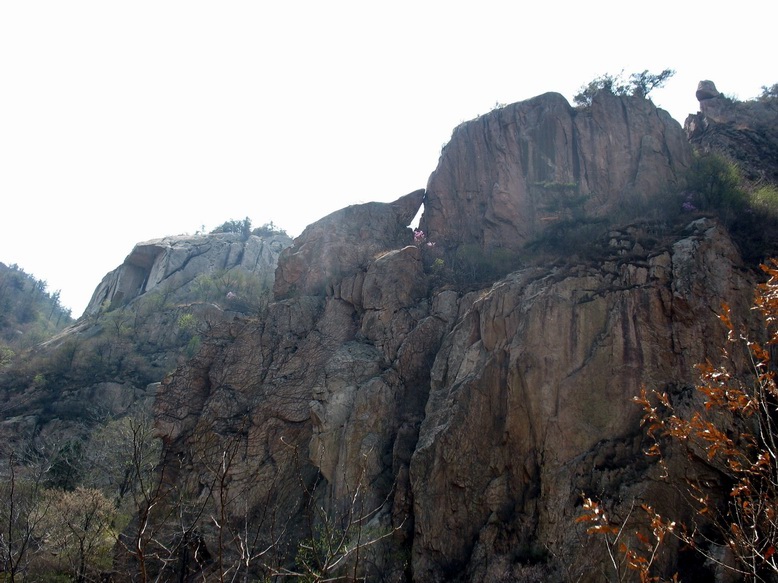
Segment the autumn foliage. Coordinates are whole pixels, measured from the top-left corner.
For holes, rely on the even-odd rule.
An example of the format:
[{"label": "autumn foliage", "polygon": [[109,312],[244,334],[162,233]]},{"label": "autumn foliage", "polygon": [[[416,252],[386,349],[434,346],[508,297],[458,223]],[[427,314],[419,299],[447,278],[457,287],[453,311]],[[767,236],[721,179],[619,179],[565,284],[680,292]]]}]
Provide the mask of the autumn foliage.
[{"label": "autumn foliage", "polygon": [[[747,581],[778,581],[778,388],[771,354],[778,343],[778,260],[761,267],[769,279],[758,286],[753,307],[759,322],[758,340],[733,323],[730,307],[725,304],[719,317],[728,332],[720,363],[705,362],[698,365],[699,382],[696,388],[705,405],[689,415],[679,412],[666,392],[643,390],[634,400],[643,410],[642,420],[650,445],[645,453],[664,465],[664,451],[670,445],[681,445],[691,456],[702,460],[719,475],[724,488],[712,486],[704,480],[687,479],[684,484],[675,484],[687,494],[693,510],[693,519],[682,524],[661,516],[648,504],[637,505],[649,522],[648,532],[629,530],[630,519],[613,520],[600,503],[584,495],[583,513],[577,521],[588,525],[587,532],[604,538],[614,571],[620,581],[638,579],[643,583],[663,580],[655,571],[656,560],[669,536],[679,540],[685,548],[701,553],[709,563]],[[748,375],[736,363],[748,362]]]}]

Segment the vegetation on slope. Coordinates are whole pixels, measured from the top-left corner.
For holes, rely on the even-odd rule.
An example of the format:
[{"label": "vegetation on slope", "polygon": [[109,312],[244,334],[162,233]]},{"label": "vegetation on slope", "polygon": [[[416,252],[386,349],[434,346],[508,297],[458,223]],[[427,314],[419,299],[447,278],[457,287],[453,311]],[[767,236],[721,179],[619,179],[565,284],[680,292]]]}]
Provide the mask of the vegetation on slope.
[{"label": "vegetation on slope", "polygon": [[10,266],[0,263],[0,370],[9,364],[15,354],[49,338],[72,323],[71,310],[60,305],[60,291],[48,293],[46,281],[37,279],[16,264]]}]

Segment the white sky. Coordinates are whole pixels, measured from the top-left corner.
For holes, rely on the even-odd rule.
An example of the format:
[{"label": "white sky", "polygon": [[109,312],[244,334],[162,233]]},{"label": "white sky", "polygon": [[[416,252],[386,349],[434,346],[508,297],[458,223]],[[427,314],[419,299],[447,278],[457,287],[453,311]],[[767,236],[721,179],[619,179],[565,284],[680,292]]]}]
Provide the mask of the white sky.
[{"label": "white sky", "polygon": [[653,99],[681,122],[698,108],[694,95],[699,79],[713,79],[720,91],[746,100],[759,94],[761,86],[778,82],[774,40],[776,8],[764,0],[741,0],[722,10],[709,3],[670,1],[634,3],[600,1],[566,2],[472,1],[236,1],[0,0],[0,262],[15,263],[61,292],[61,301],[79,316],[103,275],[120,264],[137,241],[213,228],[226,220],[250,217],[256,227],[271,220],[294,236],[311,222],[340,207],[372,200],[389,201],[424,186],[453,127],[502,103],[518,101],[551,90],[570,98],[582,84],[601,74],[674,68],[678,73]]}]

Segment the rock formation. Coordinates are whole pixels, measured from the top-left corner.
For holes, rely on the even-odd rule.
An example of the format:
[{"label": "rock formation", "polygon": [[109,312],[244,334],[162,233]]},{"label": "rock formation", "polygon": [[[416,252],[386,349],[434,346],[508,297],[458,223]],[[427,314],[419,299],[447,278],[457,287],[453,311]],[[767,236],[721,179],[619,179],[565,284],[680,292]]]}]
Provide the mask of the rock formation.
[{"label": "rock formation", "polygon": [[[561,580],[561,564],[548,554],[579,568],[584,580],[600,580],[601,573],[585,575],[592,565],[591,548],[580,546],[573,526],[582,490],[641,498],[658,473],[642,459],[638,411],[629,401],[642,387],[690,386],[694,363],[715,357],[724,334],[715,315],[723,299],[742,310],[751,284],[738,269],[738,255],[722,228],[703,218],[669,242],[636,252],[648,234],[637,229],[611,233],[613,255],[598,266],[567,269],[526,268],[483,291],[462,296],[451,290],[424,297],[424,275],[416,246],[381,253],[360,276],[350,276],[329,295],[301,296],[274,303],[262,325],[232,324],[228,344],[202,352],[193,365],[163,382],[156,401],[156,419],[171,458],[194,460],[200,438],[218,418],[222,433],[233,433],[249,419],[246,462],[265,459],[263,483],[272,485],[258,496],[275,502],[282,491],[293,509],[306,506],[300,475],[335,509],[361,487],[365,489],[364,508],[381,508],[373,527],[381,532],[397,531],[382,549],[381,557],[403,556],[403,549],[412,549],[410,570],[417,581],[478,580],[523,580],[531,563],[542,562],[544,577]],[[699,337],[719,340],[701,344]]]},{"label": "rock formation", "polygon": [[166,237],[137,244],[120,267],[106,275],[95,291],[85,311],[85,315],[94,315],[107,307],[124,305],[147,292],[164,287],[166,295],[180,291],[201,275],[236,269],[246,272],[271,274],[275,269],[279,253],[291,244],[290,238],[283,234],[276,234],[269,237],[244,236],[234,233],[219,233],[211,235]]},{"label": "rock formation", "polygon": [[656,478],[655,468],[642,466],[637,408],[629,403],[642,387],[688,386],[693,380],[693,363],[717,358],[716,346],[698,342],[701,337],[723,341],[723,332],[714,315],[723,300],[740,302],[749,284],[738,271],[738,255],[725,233],[714,224],[703,220],[690,225],[687,233],[668,246],[591,267],[580,266],[564,273],[535,268],[516,272],[480,296],[444,340],[432,370],[430,394],[410,470],[416,528],[413,546],[414,576],[423,581],[442,581],[466,571],[468,580],[522,580],[523,564],[551,552],[577,568],[584,580],[600,580],[601,574],[586,576],[587,559],[575,545],[573,527],[581,492],[614,493],[623,499],[641,499],[647,483]]},{"label": "rock formation", "polygon": [[[297,546],[314,535],[304,519],[312,502],[346,530],[354,523],[343,522],[356,501],[370,518],[363,567],[370,580],[460,581],[602,581],[605,555],[574,526],[582,491],[609,497],[626,512],[630,502],[658,498],[669,511],[683,513],[674,492],[661,483],[658,468],[643,456],[639,411],[630,401],[643,385],[682,393],[694,383],[694,363],[716,358],[725,333],[715,316],[724,300],[745,318],[753,283],[725,229],[709,218],[689,219],[677,227],[642,221],[605,232],[597,252],[585,262],[553,266],[528,265],[475,292],[430,283],[434,250],[413,244],[407,224],[422,201],[419,191],[390,204],[352,206],[310,226],[278,262],[275,298],[262,322],[234,322],[189,365],[161,383],[155,406],[158,434],[164,438],[167,458],[197,468],[202,436],[218,428],[223,450],[239,434],[244,474],[255,463],[252,497],[286,513],[283,565],[294,565]],[[679,125],[645,99],[600,95],[588,111],[575,111],[559,95],[548,94],[491,113],[457,128],[428,184],[422,228],[442,249],[470,245],[520,250],[552,222],[579,218],[621,216],[618,209],[637,202],[649,206],[663,190],[675,188],[692,154]]]},{"label": "rock formation", "polygon": [[209,327],[242,314],[257,314],[271,296],[274,272],[281,252],[292,240],[283,233],[246,237],[231,232],[206,235],[167,237],[137,244],[120,267],[108,274],[97,287],[83,317],[73,325],[41,345],[26,358],[24,365],[8,370],[0,386],[3,416],[0,420],[0,437],[15,440],[38,434],[57,444],[81,438],[96,421],[125,415],[139,406],[149,408],[158,382],[195,352],[203,334]]},{"label": "rock formation", "polygon": [[563,220],[608,216],[627,206],[643,205],[662,189],[676,183],[691,160],[691,151],[680,127],[667,113],[641,97],[621,97],[600,91],[589,109],[576,110],[559,94],[550,93],[499,109],[455,129],[450,142],[443,150],[438,167],[429,179],[422,228],[432,241],[448,246],[474,242],[485,248],[500,247],[517,250],[553,224]]},{"label": "rock formation", "polygon": [[759,100],[743,102],[735,101],[718,92],[713,81],[700,81],[697,93],[700,109],[698,113],[688,117],[684,125],[689,141],[703,151],[713,151],[723,154],[737,164],[746,179],[756,184],[773,183],[778,182],[778,102],[774,100]]},{"label": "rock formation", "polygon": [[[199,565],[171,533],[168,548],[175,554],[151,568],[208,578],[217,570],[215,557],[254,577],[301,573],[313,563],[320,574],[332,575],[334,559],[371,581],[602,581],[607,567],[605,549],[576,525],[582,491],[607,499],[617,514],[649,499],[674,517],[689,512],[655,463],[643,455],[644,439],[633,398],[643,386],[664,390],[693,408],[694,363],[717,359],[726,334],[716,315],[725,301],[746,322],[755,278],[724,227],[712,217],[675,211],[672,219],[648,220],[667,192],[678,191],[693,154],[679,124],[644,98],[599,93],[588,109],[573,109],[559,94],[547,94],[491,112],[457,128],[426,188],[387,204],[369,203],[337,211],[310,226],[278,257],[273,300],[261,313],[244,318],[233,312],[212,320],[193,356],[155,387],[154,430],[163,441],[162,476],[173,495],[154,504],[193,521],[186,529],[209,554]],[[200,240],[162,239],[140,244],[98,288],[88,310],[98,324],[156,291],[172,290],[183,303],[201,274],[240,267],[269,269],[282,242],[224,237]],[[511,271],[463,283],[456,271],[464,248],[476,264],[497,248],[510,255]],[[559,226],[589,223],[597,227],[568,249],[564,237],[556,241],[558,257],[533,257],[527,244],[564,231]],[[707,471],[703,462],[678,454],[669,458],[668,471],[693,475]],[[695,120],[704,141],[724,121],[704,114]],[[431,246],[415,241],[409,224],[423,203],[421,226]],[[722,99],[711,83],[698,91],[702,104]],[[669,544],[665,568],[678,569],[677,548]],[[330,553],[329,562],[316,561],[316,553]],[[705,568],[701,561],[691,562],[698,576]],[[121,393],[113,384],[104,393]]]},{"label": "rock formation", "polygon": [[412,239],[407,228],[421,206],[425,191],[418,190],[390,204],[376,202],[351,206],[335,212],[307,227],[284,254],[275,281],[274,292],[278,299],[296,294],[307,295],[323,295],[329,285],[353,274],[367,266],[376,253],[410,244]]}]

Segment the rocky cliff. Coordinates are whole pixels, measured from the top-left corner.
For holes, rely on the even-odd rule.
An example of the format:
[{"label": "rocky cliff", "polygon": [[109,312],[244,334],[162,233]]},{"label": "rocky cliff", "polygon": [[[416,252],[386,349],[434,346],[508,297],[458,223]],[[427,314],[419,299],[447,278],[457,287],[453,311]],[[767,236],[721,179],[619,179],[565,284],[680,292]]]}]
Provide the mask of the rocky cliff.
[{"label": "rocky cliff", "polygon": [[[686,172],[694,154],[681,126],[646,99],[599,92],[588,108],[574,109],[558,94],[547,94],[491,112],[457,127],[426,187],[391,202],[350,206],[313,223],[295,240],[224,235],[143,242],[98,287],[85,317],[72,330],[41,348],[57,364],[42,377],[5,374],[5,437],[22,429],[64,436],[63,423],[82,420],[85,401],[108,405],[110,416],[125,415],[135,403],[149,403],[163,448],[155,484],[136,498],[138,513],[117,550],[117,579],[129,578],[140,562],[161,580],[291,577],[365,579],[372,581],[606,581],[609,561],[604,546],[577,524],[583,492],[603,499],[620,518],[648,500],[661,512],[684,519],[690,509],[665,471],[678,480],[700,476],[714,486],[721,477],[701,460],[670,449],[665,469],[642,453],[647,445],[632,398],[644,387],[664,390],[687,410],[699,406],[693,395],[696,363],[718,359],[726,334],[716,315],[726,301],[739,321],[747,322],[756,274],[717,215],[683,208]],[[701,94],[702,112],[686,125],[694,143],[716,149],[709,136],[726,136],[732,152],[755,135],[771,140],[772,125],[754,135],[705,104],[713,98],[710,87]],[[697,556],[688,558],[671,541],[659,567],[697,581],[714,575]],[[747,154],[766,181],[775,171],[771,146]],[[423,205],[419,233],[408,226]],[[153,374],[176,370],[157,385]]]},{"label": "rocky cliff", "polygon": [[170,237],[139,243],[118,268],[108,274],[97,287],[83,318],[20,358],[0,373],[0,435],[10,444],[37,436],[48,442],[46,447],[52,451],[84,438],[95,423],[126,414],[138,407],[147,408],[160,380],[194,354],[207,328],[241,315],[257,314],[263,310],[271,294],[274,273],[280,252],[292,242],[284,233],[269,233],[261,237],[229,233]]},{"label": "rocky cliff", "polygon": [[[716,358],[725,335],[716,315],[724,301],[746,319],[754,281],[727,232],[714,218],[675,213],[675,220],[643,220],[639,211],[663,204],[665,193],[679,190],[692,152],[679,124],[644,98],[599,95],[588,110],[573,110],[560,95],[548,94],[485,115],[456,129],[425,191],[412,193],[393,203],[352,206],[310,226],[280,258],[273,302],[262,320],[225,326],[193,361],[162,382],[155,404],[155,417],[169,467],[183,467],[193,492],[211,496],[208,455],[237,450],[232,494],[245,504],[225,509],[229,515],[275,516],[271,524],[255,519],[258,539],[277,551],[272,560],[257,560],[254,569],[266,573],[302,572],[317,550],[353,566],[373,581],[600,581],[604,578],[605,552],[574,526],[582,491],[606,497],[620,510],[649,499],[682,516],[676,489],[661,481],[659,469],[644,456],[638,409],[630,401],[643,385],[685,395],[694,381],[694,363]],[[519,268],[477,289],[440,276],[441,267],[463,248],[512,251]],[[524,255],[526,244],[549,233],[549,225],[590,220],[602,228],[582,247],[566,251],[577,260],[544,264]],[[415,241],[406,226],[423,202],[425,242]],[[203,525],[201,532],[212,549],[224,533]],[[365,543],[357,559],[352,555],[355,540]],[[218,444],[202,450],[206,434]],[[333,545],[333,532],[349,544]]]},{"label": "rocky cliff", "polygon": [[290,237],[280,233],[265,237],[253,236],[246,237],[235,233],[219,233],[192,237],[188,236],[166,237],[137,244],[119,267],[105,276],[103,280],[97,287],[85,311],[85,315],[94,315],[107,308],[125,305],[143,294],[154,291],[164,291],[165,295],[183,296],[199,277],[232,271],[248,273],[263,274],[272,288],[272,277],[280,252],[291,244]]},{"label": "rocky cliff", "polygon": [[746,102],[738,102],[719,93],[713,81],[700,81],[696,95],[699,102],[700,112],[689,116],[685,122],[684,127],[691,143],[704,151],[713,151],[718,152],[737,162],[739,167],[749,181],[758,184],[778,182],[778,103],[773,99],[769,99]]},{"label": "rocky cliff", "polygon": [[554,224],[564,220],[610,216],[627,207],[647,208],[645,203],[679,182],[680,175],[690,162],[691,151],[681,128],[667,113],[641,97],[620,97],[600,91],[589,108],[575,110],[561,95],[552,93],[501,108],[455,129],[450,142],[443,150],[439,164],[428,183],[422,228],[432,240],[445,245],[475,242],[484,247],[500,247],[517,250]]}]

